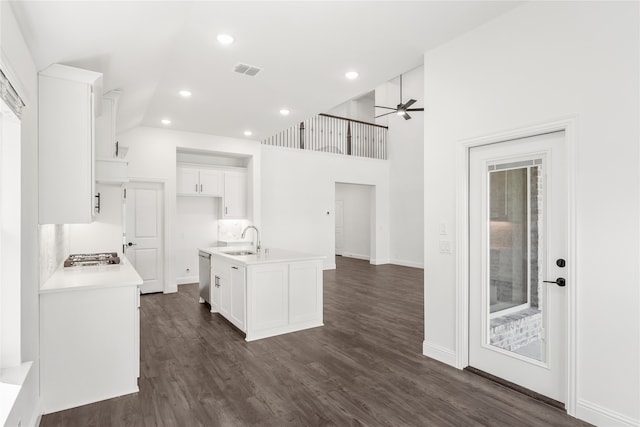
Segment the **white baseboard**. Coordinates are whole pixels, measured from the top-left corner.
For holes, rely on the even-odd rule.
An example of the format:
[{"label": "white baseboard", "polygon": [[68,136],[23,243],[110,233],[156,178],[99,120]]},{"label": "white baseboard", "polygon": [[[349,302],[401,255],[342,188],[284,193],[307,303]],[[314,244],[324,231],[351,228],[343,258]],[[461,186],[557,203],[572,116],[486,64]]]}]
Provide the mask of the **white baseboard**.
[{"label": "white baseboard", "polygon": [[579,398],[576,407],[575,417],[595,425],[611,427],[636,427],[640,426],[640,420],[629,417],[588,401]]},{"label": "white baseboard", "polygon": [[424,269],[424,263],[422,262],[420,263],[411,261],[395,259],[392,259],[391,262],[392,264],[397,265],[416,268]]},{"label": "white baseboard", "polygon": [[423,355],[439,361],[456,368],[457,362],[457,356],[455,352],[442,346],[424,341],[423,342]]},{"label": "white baseboard", "polygon": [[189,284],[194,283],[198,283],[199,281],[199,277],[197,276],[184,276],[176,279],[177,285]]},{"label": "white baseboard", "polygon": [[391,264],[390,260],[386,259],[371,259],[370,262],[370,264],[375,265]]},{"label": "white baseboard", "polygon": [[369,261],[370,260],[370,256],[368,255],[356,254],[345,252],[343,252],[342,255],[344,257],[352,258],[357,259]]},{"label": "white baseboard", "polygon": [[336,269],[336,265],[335,263],[332,263],[328,264],[324,264],[323,266],[323,270],[334,270]]}]

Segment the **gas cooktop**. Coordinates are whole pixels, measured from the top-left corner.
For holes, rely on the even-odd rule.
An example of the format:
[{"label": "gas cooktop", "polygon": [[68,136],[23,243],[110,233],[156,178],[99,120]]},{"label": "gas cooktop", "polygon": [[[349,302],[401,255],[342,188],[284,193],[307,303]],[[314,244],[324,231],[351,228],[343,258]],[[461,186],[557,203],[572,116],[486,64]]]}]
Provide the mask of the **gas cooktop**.
[{"label": "gas cooktop", "polygon": [[71,254],[64,262],[64,267],[82,266],[93,265],[100,265],[119,264],[120,260],[116,252],[106,252],[104,253],[82,254]]}]

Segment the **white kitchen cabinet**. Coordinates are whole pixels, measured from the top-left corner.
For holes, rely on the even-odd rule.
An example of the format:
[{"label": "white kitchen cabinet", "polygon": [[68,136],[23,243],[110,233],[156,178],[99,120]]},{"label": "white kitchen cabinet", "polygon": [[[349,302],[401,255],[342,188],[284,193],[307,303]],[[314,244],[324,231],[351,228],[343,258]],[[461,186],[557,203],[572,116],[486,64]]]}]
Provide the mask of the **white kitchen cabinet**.
[{"label": "white kitchen cabinet", "polygon": [[121,91],[111,91],[104,94],[101,100],[102,110],[102,114],[96,118],[95,128],[96,136],[96,158],[101,158],[108,159],[117,157],[116,152],[116,121],[118,101],[121,94]]},{"label": "white kitchen cabinet", "polygon": [[45,413],[55,412],[131,393],[138,392],[137,379],[139,375],[139,291],[137,286],[90,288],[40,294],[40,334],[41,392]]},{"label": "white kitchen cabinet", "polygon": [[38,81],[39,178],[39,223],[44,224],[90,223],[94,215],[95,197],[95,178],[94,173],[95,151],[95,119],[101,110],[102,86],[102,74],[77,68],[54,64],[39,73]]},{"label": "white kitchen cabinet", "polygon": [[215,197],[223,197],[223,188],[224,174],[222,171],[201,169],[190,167],[184,167],[178,166],[176,177],[177,178],[176,191],[178,195],[202,196]]},{"label": "white kitchen cabinet", "polygon": [[251,341],[310,328],[323,326],[323,280],[322,257],[315,257],[282,250],[269,250],[271,252],[237,257],[222,252],[214,253],[212,257],[220,285],[220,308],[219,313],[246,334],[246,340]]},{"label": "white kitchen cabinet", "polygon": [[121,94],[121,91],[111,91],[103,95],[102,102],[102,114],[96,118],[95,129],[96,136],[95,137],[95,176],[96,182],[106,184],[120,184],[128,182],[128,162],[121,157],[120,148],[116,140],[116,121],[118,100]]},{"label": "white kitchen cabinet", "polygon": [[245,322],[246,311],[245,308],[245,267],[243,266],[232,264],[230,274],[231,303],[230,310],[230,321],[242,331],[246,331]]},{"label": "white kitchen cabinet", "polygon": [[246,172],[225,172],[224,177],[224,197],[223,218],[228,219],[243,219],[247,218],[247,193],[248,195],[247,185],[248,181]]}]

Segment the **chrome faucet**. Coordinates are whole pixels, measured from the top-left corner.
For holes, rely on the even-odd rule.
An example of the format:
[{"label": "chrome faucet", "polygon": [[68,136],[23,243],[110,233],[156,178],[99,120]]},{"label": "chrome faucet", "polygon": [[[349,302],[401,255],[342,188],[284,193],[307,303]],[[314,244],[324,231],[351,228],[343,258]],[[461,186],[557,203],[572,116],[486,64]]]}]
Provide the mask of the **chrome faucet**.
[{"label": "chrome faucet", "polygon": [[261,248],[260,239],[260,233],[258,229],[258,228],[253,225],[249,225],[251,226],[248,226],[242,231],[241,238],[245,238],[246,232],[250,229],[254,229],[256,232],[256,252],[260,252]]}]

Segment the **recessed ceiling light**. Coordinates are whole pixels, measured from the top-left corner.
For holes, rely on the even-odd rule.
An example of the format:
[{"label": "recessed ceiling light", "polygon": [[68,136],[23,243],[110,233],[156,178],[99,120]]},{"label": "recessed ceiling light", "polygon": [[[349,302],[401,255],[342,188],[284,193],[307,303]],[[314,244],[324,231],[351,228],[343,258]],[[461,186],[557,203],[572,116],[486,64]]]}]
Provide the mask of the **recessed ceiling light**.
[{"label": "recessed ceiling light", "polygon": [[244,130],[244,135],[246,136],[250,136],[252,135],[252,131],[248,130],[246,130],[245,132]]},{"label": "recessed ceiling light", "polygon": [[180,90],[179,93],[181,96],[186,98],[191,97],[192,93],[191,91],[187,90]]},{"label": "recessed ceiling light", "polygon": [[353,80],[355,79],[359,76],[358,72],[354,71],[350,71],[344,74],[347,79]]},{"label": "recessed ceiling light", "polygon": [[171,120],[167,119],[162,119],[161,122],[162,124],[167,125],[171,124]]},{"label": "recessed ceiling light", "polygon": [[281,109],[280,112],[281,115],[286,116],[290,114],[290,110],[286,109]]},{"label": "recessed ceiling light", "polygon": [[228,45],[234,42],[234,38],[231,36],[227,34],[219,34],[217,37],[218,42],[224,45]]}]

